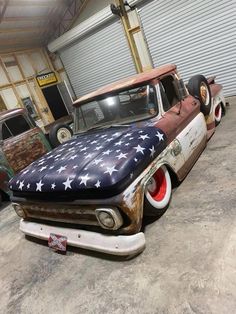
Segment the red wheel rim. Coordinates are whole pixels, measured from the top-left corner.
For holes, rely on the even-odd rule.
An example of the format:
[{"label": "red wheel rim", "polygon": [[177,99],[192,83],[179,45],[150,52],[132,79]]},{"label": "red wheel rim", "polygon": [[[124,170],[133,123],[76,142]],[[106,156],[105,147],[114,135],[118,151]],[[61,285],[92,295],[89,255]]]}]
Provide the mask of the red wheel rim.
[{"label": "red wheel rim", "polygon": [[166,194],[167,188],[167,183],[164,171],[161,168],[156,171],[152,178],[154,181],[152,184],[152,189],[147,189],[154,200],[159,202],[163,200]]},{"label": "red wheel rim", "polygon": [[220,108],[221,110],[220,105],[218,105],[215,110],[215,114],[216,118],[219,118],[220,116]]}]

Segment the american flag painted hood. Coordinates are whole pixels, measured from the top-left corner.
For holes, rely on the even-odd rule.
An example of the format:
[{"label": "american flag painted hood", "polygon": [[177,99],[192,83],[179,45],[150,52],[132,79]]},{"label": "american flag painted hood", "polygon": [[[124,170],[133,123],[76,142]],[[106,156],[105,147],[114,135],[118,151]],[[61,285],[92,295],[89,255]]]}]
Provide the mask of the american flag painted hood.
[{"label": "american flag painted hood", "polygon": [[163,131],[153,126],[136,127],[132,126],[129,127],[123,126],[87,132],[81,135],[74,136],[72,139],[48,153],[22,171],[11,180],[9,185],[11,190],[25,194],[36,194],[50,193],[50,196],[63,193],[75,193],[78,197],[82,196],[84,191],[90,192],[101,193],[108,190],[114,194],[128,186],[166,146],[166,137]]}]

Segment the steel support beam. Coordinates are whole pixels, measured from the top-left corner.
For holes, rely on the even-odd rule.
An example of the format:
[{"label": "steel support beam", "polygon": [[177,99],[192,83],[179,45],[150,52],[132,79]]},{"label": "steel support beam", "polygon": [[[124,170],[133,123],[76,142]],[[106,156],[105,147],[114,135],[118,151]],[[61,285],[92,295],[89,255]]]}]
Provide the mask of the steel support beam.
[{"label": "steel support beam", "polygon": [[134,38],[134,34],[140,31],[141,31],[140,25],[135,26],[137,27],[132,28],[130,22],[128,13],[126,9],[126,7],[123,0],[116,0],[117,8],[118,9],[120,13],[119,15],[124,29],[131,53],[136,69],[138,73],[143,72],[143,69],[141,61],[139,55],[138,49]]},{"label": "steel support beam", "polygon": [[0,13],[0,23],[1,23],[4,17],[7,7],[9,3],[9,0],[5,0],[3,3],[3,7]]},{"label": "steel support beam", "polygon": [[47,44],[49,41],[61,36],[63,34],[70,29],[73,24],[85,6],[87,4],[88,0],[68,0],[68,5],[64,12],[61,14],[60,18],[58,18],[59,22],[57,23],[51,23],[50,27],[51,31],[47,34],[47,36],[45,44]]}]

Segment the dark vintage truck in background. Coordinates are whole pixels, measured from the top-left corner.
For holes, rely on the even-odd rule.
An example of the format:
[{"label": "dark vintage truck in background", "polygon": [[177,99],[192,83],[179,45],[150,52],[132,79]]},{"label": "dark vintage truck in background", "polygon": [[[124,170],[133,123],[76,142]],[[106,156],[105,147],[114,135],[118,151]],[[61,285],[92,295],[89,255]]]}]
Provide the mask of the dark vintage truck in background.
[{"label": "dark vintage truck in background", "polygon": [[25,109],[14,109],[0,113],[0,197],[6,197],[10,195],[10,191],[8,187],[8,182],[12,176],[20,171],[37,159],[47,153],[51,148],[41,129],[36,126],[32,118],[30,118]]}]

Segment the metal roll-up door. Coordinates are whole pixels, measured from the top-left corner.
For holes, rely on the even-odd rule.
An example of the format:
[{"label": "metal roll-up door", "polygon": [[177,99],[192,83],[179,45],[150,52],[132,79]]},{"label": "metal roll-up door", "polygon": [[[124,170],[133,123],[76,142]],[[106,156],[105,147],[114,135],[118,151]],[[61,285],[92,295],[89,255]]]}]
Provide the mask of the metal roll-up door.
[{"label": "metal roll-up door", "polygon": [[190,1],[182,0],[153,0],[143,5],[140,9],[140,14],[144,31],[153,61],[155,66],[161,65],[167,63],[175,63],[186,82],[193,74],[203,74],[206,76],[217,75],[217,81],[223,84],[225,95],[231,96],[236,94],[236,25],[235,21],[236,11],[236,0],[213,0],[209,1],[201,0]]},{"label": "metal roll-up door", "polygon": [[95,90],[103,85],[111,83],[117,80],[131,75],[136,73],[134,64],[130,53],[125,35],[121,25],[119,21],[115,21],[105,25],[101,28],[94,31],[83,38],[75,42],[71,45],[59,51],[61,59],[65,68],[76,95],[78,97]]}]

